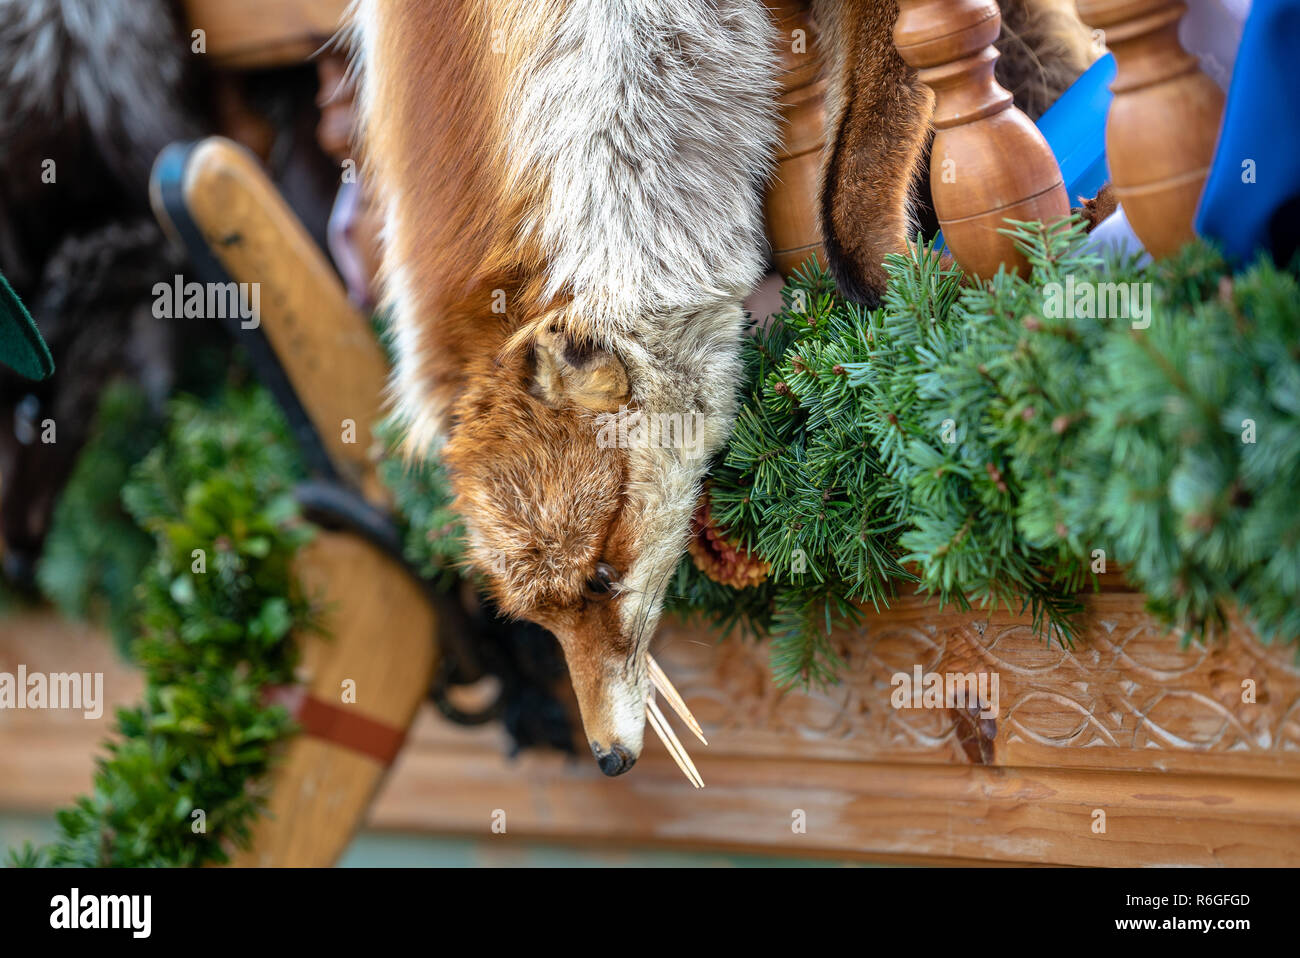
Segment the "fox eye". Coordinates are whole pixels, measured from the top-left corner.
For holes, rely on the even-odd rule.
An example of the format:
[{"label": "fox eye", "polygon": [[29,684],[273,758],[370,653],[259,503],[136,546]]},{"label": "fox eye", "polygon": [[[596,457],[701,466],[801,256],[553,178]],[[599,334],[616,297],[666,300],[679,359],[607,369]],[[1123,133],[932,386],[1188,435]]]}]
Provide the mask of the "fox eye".
[{"label": "fox eye", "polygon": [[603,561],[597,563],[593,575],[586,581],[586,592],[588,597],[598,599],[608,598],[612,593],[615,585],[619,578],[619,573],[610,565]]}]

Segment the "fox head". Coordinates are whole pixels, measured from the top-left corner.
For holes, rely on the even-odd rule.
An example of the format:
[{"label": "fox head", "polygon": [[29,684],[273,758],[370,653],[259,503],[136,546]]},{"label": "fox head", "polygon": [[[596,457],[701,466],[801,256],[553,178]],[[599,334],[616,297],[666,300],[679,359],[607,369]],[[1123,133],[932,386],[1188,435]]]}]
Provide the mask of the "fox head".
[{"label": "fox head", "polygon": [[733,410],[739,308],[732,305],[725,334],[703,344],[687,332],[655,355],[632,339],[616,344],[578,339],[559,326],[543,328],[525,347],[469,377],[455,407],[442,457],[450,471],[467,529],[470,557],[504,612],[538,623],[557,637],[566,657],[590,747],[604,773],[616,775],[629,769],[641,753],[648,680],[647,653],[667,588],[684,549],[703,471],[726,435]]},{"label": "fox head", "polygon": [[741,300],[760,277],[765,257],[760,197],[777,136],[772,31],[762,1],[600,0],[361,0],[355,9],[366,179],[382,206],[385,286],[397,356],[392,390],[414,454],[440,449],[468,532],[468,554],[503,610],[548,628],[563,647],[592,751],[608,774],[626,772],[641,752],[648,687],[647,648],[688,534],[704,471],[730,429],[740,372]]}]

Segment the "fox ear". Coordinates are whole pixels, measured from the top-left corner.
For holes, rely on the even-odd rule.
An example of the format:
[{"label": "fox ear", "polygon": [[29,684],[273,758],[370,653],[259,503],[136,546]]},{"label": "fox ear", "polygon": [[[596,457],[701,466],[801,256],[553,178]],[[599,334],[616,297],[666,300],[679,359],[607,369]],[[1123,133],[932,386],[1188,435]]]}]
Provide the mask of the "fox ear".
[{"label": "fox ear", "polygon": [[534,373],[531,391],[549,405],[556,407],[572,404],[594,412],[616,411],[629,400],[630,390],[626,368],[617,356],[608,351],[569,340],[562,334],[548,329],[537,336],[534,345]]}]

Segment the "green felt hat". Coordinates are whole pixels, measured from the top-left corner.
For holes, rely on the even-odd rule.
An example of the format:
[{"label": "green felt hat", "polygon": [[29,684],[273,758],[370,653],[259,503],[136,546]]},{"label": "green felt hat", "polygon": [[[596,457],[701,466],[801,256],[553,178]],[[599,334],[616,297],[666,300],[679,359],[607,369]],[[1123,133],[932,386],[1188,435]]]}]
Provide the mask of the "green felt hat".
[{"label": "green felt hat", "polygon": [[0,361],[28,379],[38,380],[46,378],[53,372],[54,366],[50,352],[40,335],[32,318],[3,275],[0,275]]}]

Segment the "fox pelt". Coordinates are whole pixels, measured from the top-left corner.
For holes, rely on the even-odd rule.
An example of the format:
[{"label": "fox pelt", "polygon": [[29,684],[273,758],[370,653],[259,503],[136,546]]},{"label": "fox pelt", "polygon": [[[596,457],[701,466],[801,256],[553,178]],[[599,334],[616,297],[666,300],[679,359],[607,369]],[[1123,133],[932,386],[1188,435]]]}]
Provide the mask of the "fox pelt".
[{"label": "fox pelt", "polygon": [[[467,528],[468,552],[502,610],[550,629],[564,650],[590,746],[607,775],[625,772],[641,752],[648,686],[647,647],[686,540],[704,472],[730,430],[740,373],[741,302],[767,267],[760,201],[778,137],[773,25],[761,0],[358,0],[353,19],[366,174],[382,205],[385,253],[382,272],[397,357],[391,392],[416,457],[440,448]],[[848,294],[869,302],[884,288],[879,262],[908,235],[910,193],[928,141],[929,97],[892,46],[893,0],[841,0],[817,4],[818,21],[831,32],[831,102],[823,180],[823,226],[835,273]],[[603,442],[602,423],[627,415],[692,423],[692,443]]]}]

